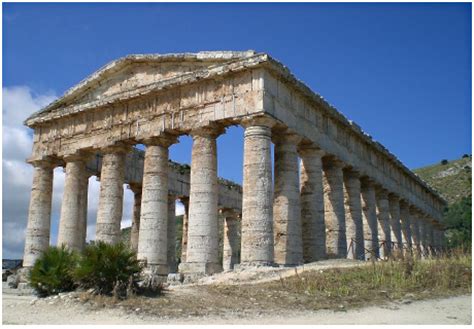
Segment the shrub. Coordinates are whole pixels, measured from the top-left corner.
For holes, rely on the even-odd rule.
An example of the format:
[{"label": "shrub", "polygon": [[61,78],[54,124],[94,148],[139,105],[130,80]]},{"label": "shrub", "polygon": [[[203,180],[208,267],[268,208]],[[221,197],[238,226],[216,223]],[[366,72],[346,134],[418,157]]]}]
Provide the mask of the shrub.
[{"label": "shrub", "polygon": [[35,263],[29,274],[30,285],[35,289],[39,296],[43,297],[61,292],[71,291],[74,290],[75,286],[72,274],[77,262],[77,255],[63,247],[49,247]]},{"label": "shrub", "polygon": [[142,267],[136,258],[136,253],[128,248],[122,243],[113,245],[102,242],[96,242],[86,247],[74,272],[74,277],[80,287],[87,289],[91,289],[98,294],[112,294],[117,297],[123,297],[129,294],[136,287]]},{"label": "shrub", "polygon": [[448,164],[448,160],[444,159],[441,161],[442,166],[443,165],[447,165]]}]

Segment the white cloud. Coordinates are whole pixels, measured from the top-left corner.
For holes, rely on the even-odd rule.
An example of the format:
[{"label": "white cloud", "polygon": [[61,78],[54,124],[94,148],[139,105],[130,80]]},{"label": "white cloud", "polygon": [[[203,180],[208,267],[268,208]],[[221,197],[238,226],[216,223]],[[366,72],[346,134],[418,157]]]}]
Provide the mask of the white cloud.
[{"label": "white cloud", "polygon": [[[30,156],[32,149],[32,131],[23,125],[23,121],[31,114],[53,101],[56,97],[53,92],[43,95],[37,95],[29,88],[25,86],[3,88],[3,140],[2,144],[3,152],[2,164],[3,172],[3,178],[2,182],[3,194],[2,226],[3,230],[3,258],[22,258],[27,221],[33,170],[32,166],[24,161]],[[51,244],[56,243],[65,176],[63,168],[55,168],[54,173],[51,226]],[[95,240],[95,226],[99,196],[100,182],[92,176],[89,180],[88,201],[88,217],[87,240]],[[131,225],[134,198],[133,192],[124,187],[123,219],[121,226],[126,227]],[[176,212],[179,216],[185,211],[181,203],[177,201]]]}]

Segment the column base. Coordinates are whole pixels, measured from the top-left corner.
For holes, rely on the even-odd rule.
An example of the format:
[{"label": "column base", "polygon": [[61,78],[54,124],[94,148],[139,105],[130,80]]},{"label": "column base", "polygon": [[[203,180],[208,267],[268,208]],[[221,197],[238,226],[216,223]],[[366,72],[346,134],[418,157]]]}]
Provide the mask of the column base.
[{"label": "column base", "polygon": [[184,275],[184,283],[195,281],[205,276],[211,275],[217,273],[222,272],[222,265],[215,263],[204,263],[190,262],[187,262],[179,264],[178,271]]},{"label": "column base", "polygon": [[167,281],[169,268],[168,265],[148,265],[143,269],[141,276],[142,279],[139,286],[148,287],[155,287],[166,282]]}]

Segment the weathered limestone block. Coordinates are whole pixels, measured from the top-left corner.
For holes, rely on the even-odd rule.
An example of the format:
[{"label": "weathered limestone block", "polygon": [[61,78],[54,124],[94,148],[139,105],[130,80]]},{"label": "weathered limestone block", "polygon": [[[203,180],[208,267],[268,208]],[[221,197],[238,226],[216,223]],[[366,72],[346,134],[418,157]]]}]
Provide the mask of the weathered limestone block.
[{"label": "weathered limestone block", "polygon": [[342,162],[328,157],[323,158],[324,180],[323,181],[325,202],[324,204],[326,232],[327,230],[326,242],[328,257],[346,258],[347,252],[346,229],[344,197]]},{"label": "weathered limestone block", "polygon": [[362,217],[361,190],[361,184],[359,174],[352,170],[348,169],[344,171],[344,183],[345,203],[346,225],[346,236],[348,248],[347,258],[353,259],[364,260],[365,258],[364,241],[364,237]]},{"label": "weathered limestone block", "polygon": [[400,208],[400,198],[393,194],[389,194],[389,199],[390,221],[391,233],[392,233],[391,237],[394,247],[399,250],[403,250],[403,244],[402,237],[401,224],[400,217],[401,219]]},{"label": "weathered limestone block", "polygon": [[363,219],[364,241],[367,255],[366,258],[372,258],[376,259],[380,257],[379,247],[378,230],[378,224],[376,208],[376,195],[374,182],[366,177],[361,179],[362,212]]},{"label": "weathered limestone block", "polygon": [[184,208],[182,227],[182,234],[181,255],[181,261],[182,263],[186,262],[187,247],[188,241],[188,226],[189,220],[188,222],[189,214],[189,197],[181,197],[180,200]]},{"label": "weathered limestone block", "polygon": [[96,229],[96,240],[112,244],[120,242],[120,225],[122,217],[123,189],[125,170],[125,157],[129,149],[124,147],[111,147],[104,150],[104,154],[102,164],[99,198]]},{"label": "weathered limestone block", "polygon": [[133,251],[138,252],[139,229],[140,227],[141,204],[142,186],[140,185],[129,185],[129,188],[133,191],[134,195],[134,202],[133,207],[132,222],[130,238],[130,246]]},{"label": "weathered limestone block", "polygon": [[303,250],[302,241],[301,218],[298,166],[298,161],[297,144],[301,139],[295,134],[284,133],[275,138],[275,172],[273,212],[274,222],[274,262],[281,265],[298,265],[303,263]]},{"label": "weathered limestone block", "polygon": [[169,273],[173,273],[177,272],[176,249],[176,211],[175,207],[176,197],[173,195],[168,195],[168,209],[167,242],[168,245],[167,250],[167,256],[169,268]]},{"label": "weathered limestone block", "polygon": [[66,170],[64,192],[62,200],[61,211],[57,244],[59,246],[63,245],[72,250],[81,251],[85,245],[85,240],[84,229],[87,225],[87,202],[88,174],[86,170],[86,159],[79,156],[65,158],[66,163],[65,172]]},{"label": "weathered limestone block", "polygon": [[322,170],[322,161],[323,151],[313,146],[299,148],[299,153],[301,158],[300,175],[300,188],[302,229],[303,247],[303,253],[304,263],[312,262],[326,258],[326,237],[324,217],[324,198]]},{"label": "weathered limestone block", "polygon": [[376,190],[377,206],[377,213],[379,225],[379,230],[381,229],[381,232],[379,231],[379,240],[383,243],[383,247],[381,251],[382,254],[381,257],[386,257],[390,256],[392,248],[391,232],[390,223],[389,203],[388,198],[388,191],[380,188]]},{"label": "weathered limestone block", "polygon": [[240,263],[240,245],[241,241],[240,236],[240,225],[238,217],[237,219],[237,214],[232,211],[226,211],[222,213],[224,218],[223,246],[223,270],[225,271],[233,269],[236,264]]},{"label": "weathered limestone block", "polygon": [[142,193],[140,223],[138,245],[138,259],[146,262],[148,269],[147,275],[153,277],[163,277],[167,276],[169,272],[168,259],[168,244],[167,240],[168,230],[168,168],[169,146],[175,142],[176,138],[168,135],[148,140],[145,141],[146,148],[144,164],[144,171],[142,187]]},{"label": "weathered limestone block", "polygon": [[244,139],[243,191],[242,216],[242,238],[241,265],[273,265],[274,257],[273,213],[272,186],[271,143],[271,131],[272,121],[262,118],[243,123],[245,128]]},{"label": "weathered limestone block", "polygon": [[191,181],[189,203],[188,241],[186,259],[186,263],[180,263],[180,272],[190,275],[209,275],[221,271],[218,248],[219,244],[218,225],[218,193],[217,170],[217,151],[216,138],[223,132],[222,128],[215,126],[208,126],[191,132],[193,139],[191,170]]},{"label": "weathered limestone block", "polygon": [[400,201],[400,214],[401,222],[402,238],[402,242],[405,248],[407,248],[411,251],[412,247],[412,243],[411,222],[411,218],[408,203],[404,201]]},{"label": "weathered limestone block", "polygon": [[29,211],[25,242],[25,246],[23,260],[23,267],[32,267],[38,258],[49,246],[52,196],[53,178],[54,174],[53,171],[55,164],[50,161],[36,161],[32,163],[34,167],[33,182],[29,207]]}]

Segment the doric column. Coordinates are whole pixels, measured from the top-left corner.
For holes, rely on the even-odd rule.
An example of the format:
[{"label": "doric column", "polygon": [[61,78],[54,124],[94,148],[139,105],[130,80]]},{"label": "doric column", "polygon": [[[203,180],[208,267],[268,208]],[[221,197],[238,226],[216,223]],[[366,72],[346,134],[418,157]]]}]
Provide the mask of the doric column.
[{"label": "doric column", "polygon": [[55,165],[53,162],[46,160],[41,161],[35,161],[29,162],[34,166],[33,181],[30,201],[27,227],[26,232],[24,253],[23,260],[23,267],[32,267],[36,261],[49,246],[52,196],[53,180],[54,173],[53,172]]},{"label": "doric column", "polygon": [[143,141],[146,146],[144,162],[141,202],[141,207],[140,222],[138,244],[138,259],[146,262],[147,269],[146,274],[149,278],[161,278],[168,275],[169,271],[168,260],[168,243],[167,239],[168,231],[168,174],[169,146],[176,142],[176,136],[164,135]]},{"label": "doric column", "polygon": [[188,274],[207,275],[221,271],[218,248],[219,244],[218,225],[218,192],[217,169],[217,152],[216,139],[224,130],[218,126],[208,126],[191,131],[193,140],[190,181],[189,212],[188,239],[186,263],[180,263],[180,272]]},{"label": "doric column", "polygon": [[298,135],[289,133],[283,133],[274,137],[275,146],[274,151],[274,163],[275,167],[274,176],[274,199],[273,206],[274,228],[274,262],[281,265],[298,265],[303,263],[303,250],[302,241],[301,218],[298,164],[298,160],[297,145],[301,139]]},{"label": "doric column", "polygon": [[423,220],[425,221],[424,227],[425,243],[425,247],[426,255],[433,255],[433,224],[431,218],[428,216],[424,216]]},{"label": "doric column", "polygon": [[238,216],[235,212],[228,210],[222,211],[222,217],[224,217],[223,247],[223,270],[232,270],[236,264],[240,262],[239,258],[240,252],[240,225],[239,221]]},{"label": "doric column", "polygon": [[347,250],[345,213],[343,179],[343,163],[333,158],[327,157],[323,157],[323,166],[324,176],[323,180],[325,203],[324,201],[325,218],[325,222],[327,234],[326,239],[327,252],[329,256],[340,258],[346,258]]},{"label": "doric column", "polygon": [[407,248],[411,253],[412,247],[412,243],[411,222],[411,218],[409,210],[409,207],[408,203],[404,201],[400,201],[400,214],[401,222],[402,238],[402,242],[405,248]]},{"label": "doric column", "polygon": [[189,197],[181,197],[180,200],[183,205],[184,209],[183,217],[182,222],[182,232],[181,253],[181,258],[180,262],[182,263],[186,262],[187,245],[188,241],[188,229],[189,207]]},{"label": "doric column", "polygon": [[428,223],[427,223],[423,214],[420,214],[418,218],[419,222],[420,240],[421,249],[422,253],[422,257],[425,257],[429,255],[428,244],[428,234],[427,227]]},{"label": "doric column", "polygon": [[388,257],[391,253],[391,248],[392,242],[391,238],[390,219],[389,206],[388,195],[388,191],[382,188],[378,188],[376,191],[377,205],[379,228],[381,232],[379,230],[379,239],[383,241],[383,257]]},{"label": "doric column", "polygon": [[374,182],[366,177],[361,179],[362,212],[365,248],[367,253],[367,258],[374,258],[376,259],[380,257],[379,249],[378,230],[378,224],[376,208],[376,198],[375,187]]},{"label": "doric column", "polygon": [[410,206],[409,210],[411,222],[412,243],[412,247],[415,251],[416,249],[416,254],[417,256],[421,256],[421,251],[420,234],[420,230],[418,214],[416,209]]},{"label": "doric column", "polygon": [[245,127],[244,138],[243,190],[242,217],[242,238],[241,265],[273,265],[274,257],[273,214],[271,148],[271,130],[272,122],[266,118],[260,118],[249,121],[246,121],[241,124]]},{"label": "doric column", "polygon": [[361,184],[358,172],[347,168],[344,172],[344,183],[345,203],[346,225],[346,235],[348,250],[347,258],[353,259],[364,260],[365,258],[364,241],[364,237],[362,217],[361,190]]},{"label": "doric column", "polygon": [[399,197],[393,194],[390,194],[389,197],[390,222],[391,231],[392,233],[391,238],[395,248],[402,252],[403,250],[403,245],[401,227],[401,222],[400,217],[401,219],[400,208],[400,201]]},{"label": "doric column", "polygon": [[142,191],[142,185],[128,185],[134,194],[134,201],[132,219],[132,224],[130,238],[130,246],[133,251],[138,252],[138,246],[139,234],[140,222]]},{"label": "doric column", "polygon": [[62,200],[60,219],[58,234],[57,245],[59,246],[63,245],[72,250],[81,251],[85,245],[85,237],[84,230],[87,225],[87,201],[88,179],[89,175],[86,169],[87,158],[80,155],[74,155],[63,158],[66,163],[65,168],[65,179],[64,192]]},{"label": "doric column", "polygon": [[300,175],[300,189],[302,232],[303,246],[303,258],[306,263],[312,262],[326,258],[326,235],[324,217],[324,198],[322,170],[322,161],[323,151],[313,146],[307,146],[305,147],[300,147],[299,152],[301,158]]},{"label": "doric column", "polygon": [[102,160],[102,167],[100,177],[100,187],[96,229],[96,240],[114,244],[120,242],[120,225],[122,217],[123,197],[123,186],[125,178],[125,165],[126,155],[129,150],[129,147],[115,146],[103,150],[104,154]]},{"label": "doric column", "polygon": [[176,212],[175,205],[176,199],[175,195],[168,195],[168,211],[167,242],[168,246],[167,251],[167,256],[169,268],[170,273],[177,273],[176,250]]}]

